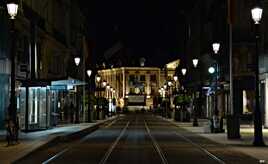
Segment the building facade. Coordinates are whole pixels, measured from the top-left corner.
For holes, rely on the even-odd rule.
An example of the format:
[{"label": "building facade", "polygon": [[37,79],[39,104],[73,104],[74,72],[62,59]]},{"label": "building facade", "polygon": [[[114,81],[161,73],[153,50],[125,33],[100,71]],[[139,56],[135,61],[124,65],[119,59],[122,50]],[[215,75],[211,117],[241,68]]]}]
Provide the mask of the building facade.
[{"label": "building facade", "polygon": [[101,95],[107,98],[116,98],[116,105],[122,108],[126,106],[130,109],[144,108],[148,109],[152,109],[157,106],[156,100],[159,95],[159,89],[169,80],[173,80],[173,77],[175,74],[176,69],[179,64],[179,60],[177,60],[167,64],[164,69],[159,68],[155,67],[124,67],[108,69],[100,70],[99,69],[98,73],[103,81],[106,81],[109,85],[111,87],[115,90],[111,97],[106,89]]},{"label": "building facade", "polygon": [[[85,38],[85,18],[76,3],[70,0],[59,1],[47,0],[40,1],[28,0],[19,0],[19,5],[18,14],[15,20],[16,39],[16,44],[11,46],[15,47],[16,79],[16,85],[17,109],[20,119],[21,128],[31,130],[48,128],[56,123],[61,111],[58,111],[65,106],[71,104],[63,104],[70,101],[66,101],[70,96],[75,103],[77,99],[74,92],[77,91],[76,87],[70,88],[70,83],[77,80],[71,79],[60,86],[52,86],[52,81],[67,80],[69,76],[74,76],[79,71],[85,70],[86,60],[89,58],[84,46],[87,45]],[[9,104],[10,72],[10,44],[1,44],[0,75],[1,73],[1,89],[4,89],[1,96],[0,115],[0,126],[4,125],[3,121],[7,116],[7,108]],[[6,43],[11,39],[9,36],[10,23],[6,9],[6,3],[1,4],[1,25],[0,34],[6,37],[1,38],[1,42]],[[77,69],[73,61],[74,56],[79,56],[83,59],[83,63]],[[73,78],[83,80],[83,76],[77,76]],[[81,82],[71,84],[75,86],[81,84]]]}]

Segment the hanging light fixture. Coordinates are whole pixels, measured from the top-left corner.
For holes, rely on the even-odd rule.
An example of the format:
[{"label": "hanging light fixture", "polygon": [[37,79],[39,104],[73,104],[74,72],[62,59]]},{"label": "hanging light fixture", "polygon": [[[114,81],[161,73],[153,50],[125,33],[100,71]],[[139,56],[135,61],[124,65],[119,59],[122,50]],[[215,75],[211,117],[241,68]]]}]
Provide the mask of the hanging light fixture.
[{"label": "hanging light fixture", "polygon": [[80,57],[76,57],[75,56],[74,61],[77,67],[79,65],[81,60]]},{"label": "hanging light fixture", "polygon": [[17,17],[18,9],[18,4],[17,4],[13,2],[9,3],[7,5],[8,14],[10,15],[10,19],[15,19],[16,15]]},{"label": "hanging light fixture", "polygon": [[256,7],[251,10],[252,19],[254,20],[255,24],[259,24],[260,20],[261,20],[262,16],[263,9],[259,7]]},{"label": "hanging light fixture", "polygon": [[102,83],[103,87],[106,87],[107,83],[108,82],[104,81]]},{"label": "hanging light fixture", "polygon": [[96,81],[99,83],[101,80],[101,76],[97,74],[96,77]]},{"label": "hanging light fixture", "polygon": [[187,69],[186,68],[182,68],[181,71],[183,76],[185,76],[187,72]]},{"label": "hanging light fixture", "polygon": [[197,67],[199,60],[195,58],[195,59],[192,60],[193,64],[195,68]]},{"label": "hanging light fixture", "polygon": [[87,74],[90,79],[91,73],[92,75],[92,70],[88,69],[90,70],[87,70]]},{"label": "hanging light fixture", "polygon": [[176,75],[175,74],[173,78],[175,82],[178,81],[178,76]]},{"label": "hanging light fixture", "polygon": [[214,53],[217,54],[220,48],[220,43],[213,43],[212,46]]}]

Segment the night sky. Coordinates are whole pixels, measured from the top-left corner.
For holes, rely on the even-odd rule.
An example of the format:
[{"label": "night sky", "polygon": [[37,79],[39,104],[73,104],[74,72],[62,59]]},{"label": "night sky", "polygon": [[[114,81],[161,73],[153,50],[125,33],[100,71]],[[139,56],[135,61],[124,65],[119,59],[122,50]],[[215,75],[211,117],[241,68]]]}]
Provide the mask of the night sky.
[{"label": "night sky", "polygon": [[83,2],[81,0],[82,6],[87,16],[89,25],[88,24],[89,38],[95,43],[94,56],[98,63],[103,62],[103,54],[117,42],[121,42],[125,49],[126,55],[134,56],[137,61],[141,57],[145,57],[148,65],[160,66],[174,59],[180,58],[180,56],[184,53],[185,31],[185,18],[184,13],[195,4],[190,0],[189,0],[183,4],[179,1],[171,1],[159,0],[152,1],[138,0],[134,1],[126,0],[113,1],[103,0],[95,0],[88,2]]}]

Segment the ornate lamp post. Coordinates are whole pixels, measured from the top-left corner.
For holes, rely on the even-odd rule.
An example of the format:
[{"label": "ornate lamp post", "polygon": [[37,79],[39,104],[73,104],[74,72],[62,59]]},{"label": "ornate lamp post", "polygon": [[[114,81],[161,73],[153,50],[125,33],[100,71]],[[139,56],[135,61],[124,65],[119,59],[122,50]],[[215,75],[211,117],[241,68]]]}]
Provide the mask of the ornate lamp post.
[{"label": "ornate lamp post", "polygon": [[260,21],[261,21],[263,9],[259,7],[256,7],[251,10],[251,12],[252,18],[255,24],[255,42],[256,46],[255,51],[256,51],[255,64],[255,87],[256,91],[255,96],[255,102],[254,121],[254,140],[253,145],[258,146],[264,146],[265,144],[263,140],[262,125],[262,120],[260,108],[259,99],[259,51],[258,44],[260,36],[259,37],[259,32],[258,30]]},{"label": "ornate lamp post", "polygon": [[171,107],[171,103],[172,89],[172,85],[173,85],[171,81],[168,81],[168,87],[169,101],[169,110],[168,114],[170,111]]},{"label": "ornate lamp post", "polygon": [[109,112],[110,102],[110,93],[109,95],[111,86],[108,84],[106,86],[107,93],[108,105],[108,109],[107,113],[109,117],[110,115],[110,110]]},{"label": "ornate lamp post", "polygon": [[173,79],[175,83],[174,82],[175,86],[175,92],[177,92],[177,85],[178,77],[179,76],[175,75],[174,74]]},{"label": "ornate lamp post", "polygon": [[[164,97],[165,101],[165,115],[167,118],[167,114],[168,108],[167,110],[168,106],[167,101],[166,102],[166,97]],[[168,88],[168,85],[165,83],[163,86],[165,94]]]},{"label": "ornate lamp post", "polygon": [[[16,121],[16,117],[17,113],[16,106],[16,100],[15,87],[16,83],[15,66],[16,45],[15,38],[15,27],[14,22],[16,15],[17,17],[18,9],[18,4],[14,2],[9,2],[11,3],[7,3],[7,8],[9,16],[10,14],[11,24],[11,31],[10,29],[11,37],[11,58],[11,93],[10,100],[9,115],[10,116],[14,124]],[[26,114],[28,114],[27,112]]]},{"label": "ornate lamp post", "polygon": [[[181,70],[182,75],[183,75],[181,88],[183,95],[183,99],[187,98],[186,97],[186,91],[184,85],[184,81],[186,76],[187,70],[184,66]],[[183,104],[182,107],[181,111],[180,109],[181,113],[181,121],[183,121],[185,117],[185,111],[186,113],[185,104]]]},{"label": "ornate lamp post", "polygon": [[99,119],[99,115],[100,111],[99,106],[100,90],[100,88],[101,76],[97,74],[96,76],[97,90],[97,119]]},{"label": "ornate lamp post", "polygon": [[[198,126],[197,112],[198,104],[197,105],[198,100],[195,99],[197,99],[196,94],[197,91],[195,91],[194,96],[194,103],[195,101],[194,108],[194,115],[193,126]],[[194,68],[197,68],[198,64],[198,62],[199,60],[195,58],[195,59],[192,60]]]},{"label": "ornate lamp post", "polygon": [[[76,120],[75,118],[75,123],[79,123],[79,119],[78,121],[79,117],[79,112],[77,112],[77,109],[79,111],[78,107],[79,109],[79,105],[78,102],[79,104],[78,95],[78,89],[76,91],[76,110],[75,116]],[[75,57],[74,58],[74,62],[77,67],[79,66],[81,59],[81,58],[77,56]],[[77,69],[76,68],[77,74],[79,69],[78,68]],[[90,122],[89,119],[88,122]],[[78,88],[77,86],[75,87]]]},{"label": "ornate lamp post", "polygon": [[90,102],[90,79],[92,72],[92,70],[87,70],[87,74],[89,79],[88,84],[88,122],[91,122],[91,117]]},{"label": "ornate lamp post", "polygon": [[[215,123],[214,122],[214,127],[217,129],[219,129],[218,124],[219,120],[218,119],[219,114],[218,105],[218,94],[217,96],[218,90],[218,82],[220,74],[219,68],[219,64],[218,62],[220,61],[218,61],[216,56],[216,70],[215,69],[216,73],[215,86],[215,96],[214,101],[215,99],[214,110],[214,115],[213,119]],[[212,46],[213,50],[215,54],[215,55],[218,54],[218,53],[220,49],[220,43],[216,42],[217,43],[213,43]]]},{"label": "ornate lamp post", "polygon": [[112,114],[112,108],[113,104],[112,106],[113,94],[113,89],[114,91],[113,87],[111,87],[109,93],[110,91],[110,96],[109,103],[110,105],[109,106],[110,110],[109,111],[110,117]]}]

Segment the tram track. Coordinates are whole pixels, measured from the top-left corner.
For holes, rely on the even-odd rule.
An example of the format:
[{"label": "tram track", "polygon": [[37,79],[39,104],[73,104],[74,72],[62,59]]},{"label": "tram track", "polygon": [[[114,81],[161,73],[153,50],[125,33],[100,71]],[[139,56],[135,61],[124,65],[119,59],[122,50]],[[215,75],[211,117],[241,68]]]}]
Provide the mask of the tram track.
[{"label": "tram track", "polygon": [[[61,156],[68,151],[74,147],[74,145],[83,143],[84,142],[87,140],[87,136],[92,134],[93,133],[89,134],[86,136],[85,136],[74,144],[65,148],[54,155],[41,163],[44,164],[48,164],[52,162]],[[118,120],[119,120],[121,119],[116,119],[112,121],[108,124],[103,127],[104,128],[108,128],[115,124]]]},{"label": "tram track", "polygon": [[[217,163],[222,164],[228,163],[233,164],[237,164],[243,161],[247,163],[255,163],[255,160],[243,154],[234,151],[206,139],[177,126],[168,121],[160,119],[150,115],[130,114],[125,117],[108,123],[98,130],[78,140],[72,142],[58,148],[52,154],[50,149],[46,149],[36,153],[38,156],[33,155],[27,159],[36,158],[38,159],[33,162],[45,164],[52,163],[64,163],[74,161],[77,163],[108,164],[118,163],[137,164],[135,163],[143,164],[152,163],[156,164],[197,163],[202,163],[213,164]],[[45,153],[50,153],[50,155],[45,155]],[[30,162],[26,160],[24,163]],[[37,162],[42,160],[44,162]]]}]

